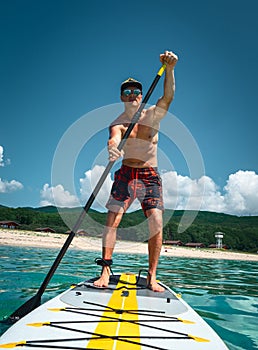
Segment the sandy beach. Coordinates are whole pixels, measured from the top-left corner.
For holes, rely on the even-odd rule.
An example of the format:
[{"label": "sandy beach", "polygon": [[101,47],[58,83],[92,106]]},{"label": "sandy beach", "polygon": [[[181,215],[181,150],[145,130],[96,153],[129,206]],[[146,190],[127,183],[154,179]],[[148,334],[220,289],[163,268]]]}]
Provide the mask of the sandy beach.
[{"label": "sandy beach", "polygon": [[[0,246],[7,246],[31,247],[54,248],[61,248],[66,240],[67,235],[55,233],[38,232],[17,230],[1,229],[0,232]],[[171,256],[171,257],[211,259],[219,259],[253,261],[258,261],[258,254],[253,254],[233,252],[225,250],[221,250],[204,248],[199,249],[182,247],[173,247],[164,245],[162,248],[161,255]],[[75,236],[69,248],[70,249],[78,249],[87,251],[96,251],[101,253],[101,238],[82,236]],[[132,242],[126,241],[117,241],[115,249],[115,252],[119,253],[140,254],[147,254],[148,250],[147,243]]]}]

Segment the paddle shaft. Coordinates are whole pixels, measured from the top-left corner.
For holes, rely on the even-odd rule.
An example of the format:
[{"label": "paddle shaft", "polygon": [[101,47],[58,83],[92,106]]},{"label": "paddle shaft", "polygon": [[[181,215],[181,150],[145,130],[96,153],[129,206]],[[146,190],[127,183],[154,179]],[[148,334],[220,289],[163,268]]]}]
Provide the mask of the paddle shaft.
[{"label": "paddle shaft", "polygon": [[[35,296],[31,300],[33,299],[34,303],[32,304],[40,304],[41,297],[54,274],[61,261],[72,241],[81,224],[95,199],[98,193],[111,169],[115,161],[109,161],[109,162],[104,171],[93,191],[71,231],[68,236],[64,244],[54,262]],[[164,72],[166,68],[166,64],[163,64],[152,83],[138,110],[134,115],[130,124],[127,129],[118,146],[118,150],[121,151],[126,141],[135,125],[138,121],[145,106],[158,82],[160,78]],[[22,315],[23,311],[23,305],[13,313],[10,317],[11,319],[15,319],[23,317],[29,311]],[[32,305],[32,310],[37,306]],[[29,299],[24,305],[29,303]],[[26,312],[28,308],[28,305],[26,305]]]}]

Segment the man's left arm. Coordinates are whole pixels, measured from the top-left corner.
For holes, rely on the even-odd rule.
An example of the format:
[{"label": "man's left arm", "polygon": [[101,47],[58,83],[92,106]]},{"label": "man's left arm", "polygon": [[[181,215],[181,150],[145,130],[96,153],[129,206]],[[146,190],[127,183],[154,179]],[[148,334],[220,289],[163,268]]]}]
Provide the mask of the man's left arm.
[{"label": "man's left arm", "polygon": [[155,112],[155,117],[160,120],[161,119],[165,116],[174,97],[175,91],[175,82],[174,69],[178,59],[177,55],[170,51],[166,51],[165,53],[160,55],[160,60],[162,64],[166,64],[165,76],[164,83],[164,90],[163,95],[158,101],[156,105]]}]

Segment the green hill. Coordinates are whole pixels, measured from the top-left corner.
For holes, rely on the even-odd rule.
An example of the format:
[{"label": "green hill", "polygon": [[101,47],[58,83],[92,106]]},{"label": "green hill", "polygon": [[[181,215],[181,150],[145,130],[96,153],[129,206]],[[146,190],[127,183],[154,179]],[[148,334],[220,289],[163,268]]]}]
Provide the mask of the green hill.
[{"label": "green hill", "polygon": [[[223,232],[225,235],[223,241],[229,248],[241,251],[258,252],[258,216],[241,217],[220,213],[200,211],[195,218],[191,225],[185,225],[181,220],[183,215],[187,218],[188,214],[191,217],[192,212],[166,210],[164,214],[164,220],[165,224],[163,236],[165,240],[180,240],[184,243],[193,242],[198,242],[203,243],[207,246],[215,242],[214,232]],[[49,227],[60,233],[65,233],[71,228],[80,215],[82,208],[58,208],[51,206],[36,208],[25,207],[21,208],[11,208],[0,205],[0,221],[8,220],[18,222],[20,229],[30,230],[34,230],[39,227]],[[120,239],[143,241],[148,238],[148,229],[145,218],[141,210],[135,212],[125,214],[121,223],[118,235]],[[82,228],[92,235],[101,235],[106,218],[106,214],[90,209],[84,223],[83,222]]]}]

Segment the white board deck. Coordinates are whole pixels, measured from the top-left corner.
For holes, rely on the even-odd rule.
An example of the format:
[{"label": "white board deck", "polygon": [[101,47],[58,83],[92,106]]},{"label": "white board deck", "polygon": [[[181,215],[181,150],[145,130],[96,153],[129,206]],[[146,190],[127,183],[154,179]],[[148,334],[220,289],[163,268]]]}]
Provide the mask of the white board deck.
[{"label": "white board deck", "polygon": [[175,349],[200,350],[221,350],[228,349],[222,340],[214,331],[183,299],[179,297],[169,288],[161,283],[165,287],[165,291],[161,293],[153,292],[146,287],[146,277],[140,277],[135,285],[138,276],[130,274],[112,275],[108,288],[97,288],[93,286],[94,279],[81,283],[40,306],[13,325],[0,339],[0,348],[47,349],[70,349],[141,350],[150,349],[171,350]]}]

